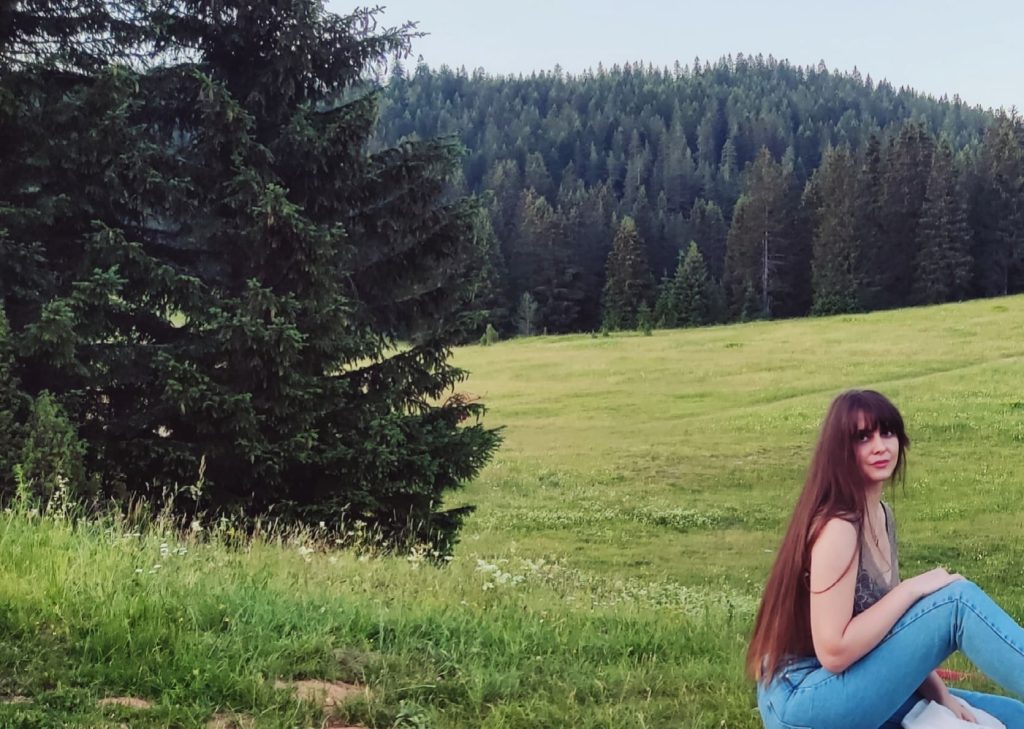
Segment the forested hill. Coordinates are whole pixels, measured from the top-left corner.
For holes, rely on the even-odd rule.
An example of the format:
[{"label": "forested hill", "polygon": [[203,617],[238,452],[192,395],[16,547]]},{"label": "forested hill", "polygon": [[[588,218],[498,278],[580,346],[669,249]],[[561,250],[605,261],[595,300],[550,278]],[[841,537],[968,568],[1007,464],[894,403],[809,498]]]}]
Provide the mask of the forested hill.
[{"label": "forested hill", "polygon": [[[385,88],[379,135],[390,144],[408,136],[457,135],[467,149],[461,188],[485,196],[490,220],[480,233],[494,237],[493,267],[477,301],[500,330],[556,332],[637,326],[694,324],[757,317],[863,310],[1010,293],[1024,289],[1024,138],[1019,117],[993,114],[955,99],[936,99],[852,73],[800,67],[771,59],[739,57],[666,69],[631,64],[571,75],[558,70],[513,78],[463,70],[395,67]],[[697,242],[686,261],[689,241]]]}]

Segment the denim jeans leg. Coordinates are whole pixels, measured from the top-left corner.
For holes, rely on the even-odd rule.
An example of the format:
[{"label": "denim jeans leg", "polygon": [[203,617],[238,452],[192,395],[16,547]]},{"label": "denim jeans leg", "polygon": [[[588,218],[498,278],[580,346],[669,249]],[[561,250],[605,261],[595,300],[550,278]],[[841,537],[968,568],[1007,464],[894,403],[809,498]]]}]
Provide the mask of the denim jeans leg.
[{"label": "denim jeans leg", "polygon": [[[986,712],[1002,722],[1007,729],[1024,729],[1024,703],[1008,697],[959,689],[950,686],[950,692],[965,701],[971,706]],[[879,729],[901,729],[903,717],[923,698],[916,693],[901,706]]]},{"label": "denim jeans leg", "polygon": [[955,650],[960,649],[987,675],[1010,692],[1024,697],[1024,630],[973,583],[958,581],[920,600],[908,609],[878,646],[842,673],[834,674],[823,668],[808,674],[776,710],[783,723],[815,729],[874,729],[882,726],[912,695],[928,674]]},{"label": "denim jeans leg", "polygon": [[982,710],[999,720],[1005,725],[1006,729],[1024,729],[1024,703],[1012,698],[990,694],[951,688],[950,692],[961,698],[972,706]]},{"label": "denim jeans leg", "polygon": [[791,696],[794,689],[802,680],[805,676],[820,668],[820,663],[815,659],[809,658],[800,660],[799,665],[786,667],[766,686],[759,683],[757,687],[757,699],[758,707],[765,729],[805,729],[783,722],[780,717],[780,709],[785,706]]}]

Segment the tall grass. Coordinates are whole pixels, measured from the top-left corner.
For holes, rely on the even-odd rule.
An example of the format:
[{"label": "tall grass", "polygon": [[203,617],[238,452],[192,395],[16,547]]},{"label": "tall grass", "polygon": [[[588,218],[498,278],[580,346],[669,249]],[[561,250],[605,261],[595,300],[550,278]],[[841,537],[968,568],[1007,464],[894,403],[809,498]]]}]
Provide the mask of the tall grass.
[{"label": "tall grass", "polygon": [[[488,424],[506,426],[506,445],[481,477],[452,502],[477,504],[451,562],[437,568],[422,551],[401,557],[334,548],[332,535],[268,530],[249,542],[230,538],[228,524],[181,531],[161,522],[142,530],[120,519],[75,522],[16,509],[0,514],[0,694],[29,701],[0,704],[0,727],[202,727],[216,713],[243,714],[257,727],[322,726],[322,711],[273,686],[276,679],[320,678],[365,684],[369,692],[337,708],[335,720],[375,727],[759,727],[751,686],[742,676],[742,656],[757,596],[807,463],[818,423],[831,396],[847,386],[874,386],[893,397],[905,413],[913,441],[908,482],[893,494],[905,575],[943,563],[982,584],[1018,617],[1024,617],[1021,481],[1024,463],[1024,298],[847,317],[744,325],[640,336],[538,338],[458,350],[456,362],[473,372],[465,387],[489,404]],[[155,702],[148,711],[96,706],[99,697],[131,695]]]}]

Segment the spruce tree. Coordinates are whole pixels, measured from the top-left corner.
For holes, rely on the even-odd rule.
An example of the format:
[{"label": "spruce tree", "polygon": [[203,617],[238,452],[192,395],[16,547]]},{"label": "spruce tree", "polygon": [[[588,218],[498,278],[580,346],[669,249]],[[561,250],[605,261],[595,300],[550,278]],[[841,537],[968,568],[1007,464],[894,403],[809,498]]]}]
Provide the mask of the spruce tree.
[{"label": "spruce tree", "polygon": [[[4,198],[17,202],[1,211],[0,289],[17,346],[23,386],[31,395],[50,389],[86,443],[90,470],[101,471],[106,492],[156,500],[166,489],[193,482],[204,463],[206,491],[180,508],[264,514],[305,521],[356,518],[377,524],[384,536],[449,543],[465,510],[443,511],[444,495],[477,473],[497,444],[497,434],[467,420],[481,409],[454,391],[465,374],[448,363],[450,347],[470,333],[474,319],[463,315],[486,254],[474,233],[478,204],[448,193],[462,153],[451,141],[408,141],[394,147],[370,145],[380,100],[370,72],[383,58],[409,50],[409,27],[374,32],[374,10],[361,10],[345,17],[326,12],[317,0],[209,3],[185,0],[146,6],[145,39],[129,50],[148,57],[144,72],[115,64],[112,55],[73,72],[47,59],[23,74],[3,76],[6,129]],[[72,36],[69,42],[89,45],[88,36]]]},{"label": "spruce tree", "polygon": [[911,301],[916,304],[932,304],[963,299],[967,294],[971,283],[973,264],[970,254],[971,235],[963,199],[958,184],[958,174],[954,164],[952,149],[944,140],[935,151],[917,232],[917,257],[914,267],[914,277]]},{"label": "spruce tree", "polygon": [[887,241],[885,233],[882,204],[884,196],[882,147],[878,135],[873,133],[869,139],[863,158],[858,177],[855,206],[856,210],[856,237],[858,244],[861,274],[859,284],[859,309],[868,310],[882,308],[890,296],[886,290],[888,266],[886,259]]},{"label": "spruce tree", "polygon": [[653,279],[647,260],[646,251],[635,222],[631,217],[626,216],[621,220],[608,257],[606,267],[606,280],[603,299],[603,327],[610,330],[635,328],[637,324],[637,314],[642,304],[649,306],[649,301],[652,295]]}]

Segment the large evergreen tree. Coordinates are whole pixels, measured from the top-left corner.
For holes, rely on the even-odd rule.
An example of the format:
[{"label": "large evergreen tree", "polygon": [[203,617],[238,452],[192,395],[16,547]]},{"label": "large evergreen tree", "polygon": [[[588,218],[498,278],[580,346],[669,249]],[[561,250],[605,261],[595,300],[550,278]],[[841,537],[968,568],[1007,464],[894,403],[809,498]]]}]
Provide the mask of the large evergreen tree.
[{"label": "large evergreen tree", "polygon": [[[447,362],[450,346],[473,326],[464,314],[486,252],[475,235],[475,202],[446,196],[459,151],[451,142],[415,142],[369,151],[379,98],[366,72],[387,55],[408,49],[408,29],[373,31],[373,10],[337,17],[315,0],[210,3],[184,0],[145,6],[145,37],[133,52],[149,55],[145,72],[113,64],[110,55],[76,69],[49,59],[46,42],[34,43],[42,63],[24,70],[3,67],[3,120],[12,144],[5,146],[0,287],[19,354],[17,371],[30,394],[52,389],[88,446],[89,463],[109,492],[157,499],[165,489],[196,481],[202,463],[206,488],[187,508],[227,509],[307,520],[365,519],[393,536],[447,540],[464,512],[440,512],[444,494],[476,473],[497,443],[496,435],[477,424],[459,424],[480,409],[452,391],[464,374]],[[88,33],[68,40],[93,48]]]}]

